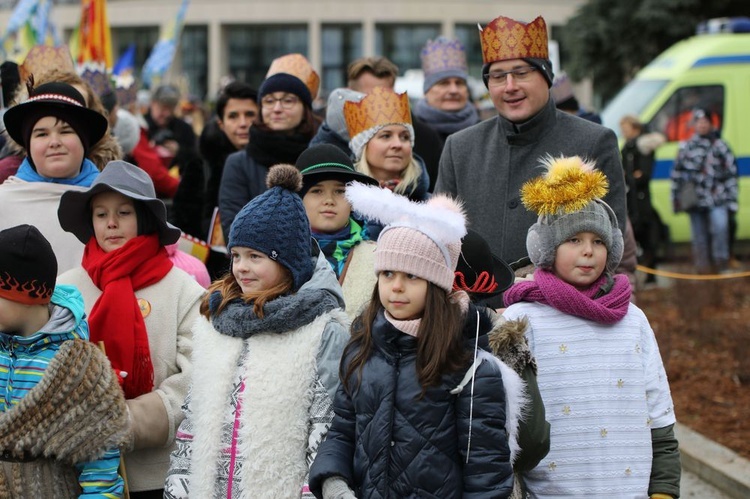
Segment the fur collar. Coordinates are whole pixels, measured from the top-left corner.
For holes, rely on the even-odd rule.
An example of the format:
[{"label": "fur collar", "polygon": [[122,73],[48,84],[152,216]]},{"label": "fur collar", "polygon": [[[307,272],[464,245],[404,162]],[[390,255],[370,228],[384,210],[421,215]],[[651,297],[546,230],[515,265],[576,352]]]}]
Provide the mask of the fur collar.
[{"label": "fur collar", "polygon": [[[326,323],[344,316],[334,311],[322,315],[307,325],[283,334],[257,334],[244,340],[218,333],[205,318],[201,317],[194,328],[193,377],[190,407],[196,433],[193,438],[192,459],[190,473],[191,497],[216,497],[218,483],[226,483],[226,473],[230,473],[227,454],[222,450],[232,445],[232,422],[239,412],[240,423],[236,445],[237,468],[239,472],[232,497],[298,497],[307,471],[305,456],[308,441],[309,415],[313,392],[310,388],[317,378],[316,361]],[[243,386],[240,393],[233,392],[235,386]]]},{"label": "fur collar", "polygon": [[502,316],[497,316],[492,331],[488,334],[489,344],[492,353],[498,357],[520,375],[523,371],[526,365],[530,365],[536,375],[537,367],[536,362],[529,348],[525,334],[529,326],[527,317],[523,317],[516,320],[508,320]]}]

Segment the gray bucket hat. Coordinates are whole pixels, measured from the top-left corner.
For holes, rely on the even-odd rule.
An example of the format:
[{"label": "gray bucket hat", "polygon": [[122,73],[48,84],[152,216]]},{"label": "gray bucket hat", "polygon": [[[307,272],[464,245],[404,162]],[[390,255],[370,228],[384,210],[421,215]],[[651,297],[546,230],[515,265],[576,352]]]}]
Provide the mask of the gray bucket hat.
[{"label": "gray bucket hat", "polygon": [[115,191],[129,198],[140,201],[152,212],[156,221],[160,244],[164,246],[172,244],[178,241],[181,235],[180,229],[168,223],[165,203],[156,197],[153,182],[146,172],[136,166],[124,161],[118,160],[109,162],[87,191],[67,191],[62,195],[58,210],[58,218],[62,229],[73,234],[85,245],[94,234],[89,212],[91,199],[97,194],[108,191]]}]

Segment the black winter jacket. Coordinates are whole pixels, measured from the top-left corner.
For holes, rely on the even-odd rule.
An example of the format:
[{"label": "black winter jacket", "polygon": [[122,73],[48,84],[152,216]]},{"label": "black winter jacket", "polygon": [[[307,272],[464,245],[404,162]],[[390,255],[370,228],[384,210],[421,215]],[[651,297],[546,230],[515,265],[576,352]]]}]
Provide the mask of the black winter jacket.
[{"label": "black winter jacket", "polygon": [[[469,364],[459,372],[444,376],[441,384],[428,389],[423,398],[415,367],[417,339],[399,331],[388,322],[381,311],[373,325],[373,351],[361,374],[362,382],[357,390],[356,374],[348,381],[349,391],[340,386],[334,403],[335,417],[326,441],[322,444],[311,470],[309,484],[316,497],[322,497],[322,483],[331,476],[343,476],[358,498],[500,498],[509,496],[514,485],[506,425],[506,393],[497,360],[483,362],[476,371],[472,409],[470,380],[459,394],[451,394],[469,369]],[[472,357],[477,315],[473,306],[469,310],[466,328],[468,359]],[[480,314],[481,344],[487,345],[486,334],[493,326],[489,316]],[[351,360],[351,351],[343,361],[344,368]]]}]

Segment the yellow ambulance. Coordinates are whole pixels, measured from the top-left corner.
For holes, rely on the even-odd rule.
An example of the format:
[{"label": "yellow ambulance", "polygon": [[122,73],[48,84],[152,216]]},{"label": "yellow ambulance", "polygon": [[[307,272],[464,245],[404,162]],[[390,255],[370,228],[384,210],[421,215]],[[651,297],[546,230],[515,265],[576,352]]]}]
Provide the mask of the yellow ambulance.
[{"label": "yellow ambulance", "polygon": [[[681,140],[685,140],[692,135],[691,112],[696,107],[708,108],[718,115],[717,124],[723,139],[728,143],[736,157],[740,176],[738,224],[737,239],[750,239],[750,32],[725,32],[733,30],[731,20],[716,20],[726,22],[710,32],[697,35],[673,45],[640,71],[632,81],[628,83],[602,112],[603,123],[620,135],[620,118],[627,114],[636,115],[650,132],[659,131],[667,137],[667,142],[657,149],[655,165],[651,185],[652,201],[663,220],[669,226],[672,241],[681,242],[690,240],[689,218],[684,214],[674,214],[671,206],[669,174]],[[750,28],[750,20],[736,24],[740,31]]]}]

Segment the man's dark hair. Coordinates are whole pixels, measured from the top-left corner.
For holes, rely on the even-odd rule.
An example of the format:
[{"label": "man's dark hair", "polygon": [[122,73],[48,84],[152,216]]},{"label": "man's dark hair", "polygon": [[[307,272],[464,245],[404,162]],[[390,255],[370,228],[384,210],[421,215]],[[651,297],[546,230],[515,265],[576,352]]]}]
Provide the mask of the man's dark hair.
[{"label": "man's dark hair", "polygon": [[246,83],[238,81],[233,81],[225,86],[223,90],[220,93],[216,105],[216,112],[219,119],[223,121],[224,117],[224,112],[229,99],[240,99],[244,100],[249,99],[257,103],[258,94],[256,90]]}]

